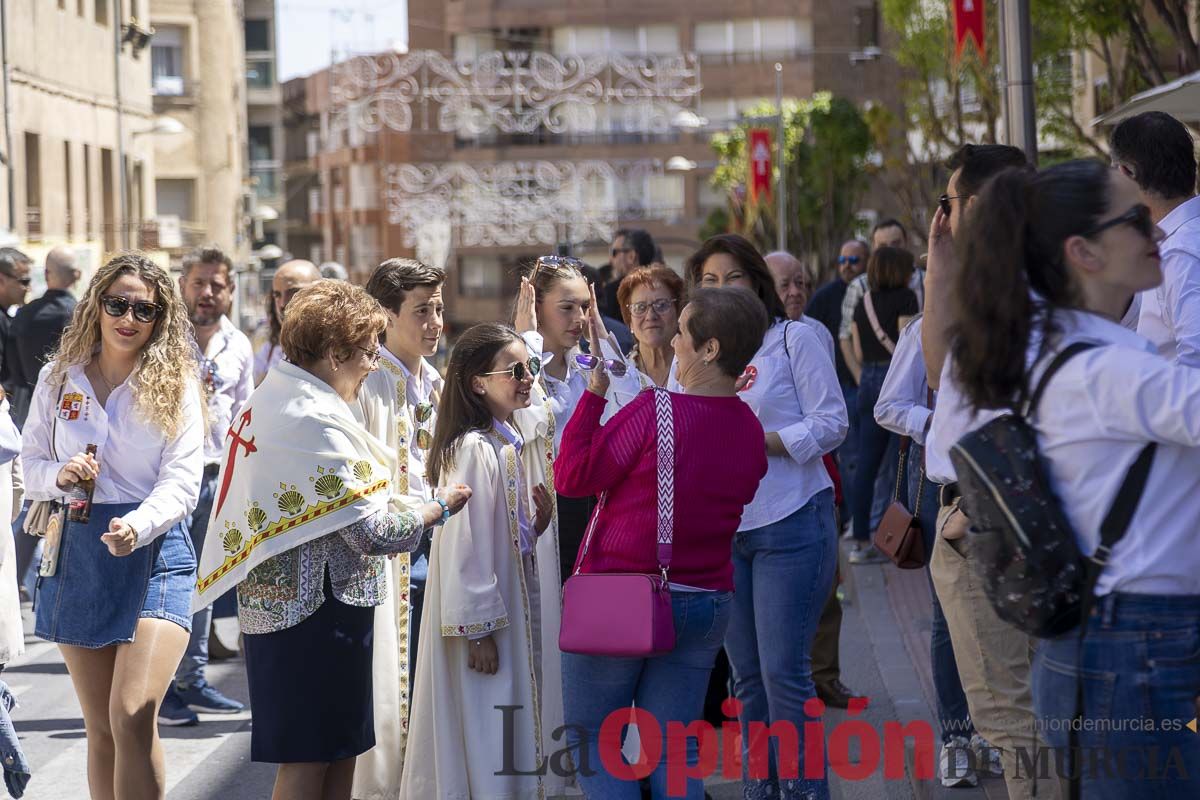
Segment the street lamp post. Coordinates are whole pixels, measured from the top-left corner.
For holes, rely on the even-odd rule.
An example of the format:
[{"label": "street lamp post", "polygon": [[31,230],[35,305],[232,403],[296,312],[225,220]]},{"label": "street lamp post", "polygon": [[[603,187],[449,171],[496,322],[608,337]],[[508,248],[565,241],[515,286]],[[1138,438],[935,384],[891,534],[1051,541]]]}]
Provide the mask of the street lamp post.
[{"label": "street lamp post", "polygon": [[1034,85],[1031,43],[1030,0],[1000,0],[1000,37],[1004,86],[1004,119],[1007,143],[1023,150],[1031,163],[1036,164],[1038,150],[1034,98]]}]

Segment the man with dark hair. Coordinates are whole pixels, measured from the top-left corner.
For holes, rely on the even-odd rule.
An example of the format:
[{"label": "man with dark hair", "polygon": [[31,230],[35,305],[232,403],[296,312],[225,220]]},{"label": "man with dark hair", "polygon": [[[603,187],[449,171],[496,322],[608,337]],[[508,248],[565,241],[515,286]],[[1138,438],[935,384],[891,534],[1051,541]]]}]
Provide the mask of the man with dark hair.
[{"label": "man with dark hair", "polygon": [[11,392],[12,388],[11,352],[12,346],[10,329],[12,321],[8,311],[15,307],[23,306],[31,281],[32,259],[20,250],[10,247],[2,247],[0,251],[0,381],[6,391]]},{"label": "man with dark hair", "polygon": [[7,372],[13,388],[12,413],[18,426],[22,427],[27,416],[34,386],[48,355],[56,349],[63,331],[71,319],[77,301],[70,291],[80,278],[74,250],[65,246],[59,246],[50,251],[45,260],[45,280],[47,288],[45,294],[20,308],[10,325],[11,347],[4,353],[8,357]]},{"label": "man with dark hair", "polygon": [[1114,166],[1138,183],[1142,198],[1165,237],[1159,245],[1163,283],[1142,293],[1138,332],[1156,345],[1162,355],[1186,366],[1200,366],[1200,200],[1196,195],[1197,160],[1192,136],[1181,122],[1163,112],[1147,112],[1124,120],[1110,134],[1110,149]]},{"label": "man with dark hair", "polygon": [[[1020,766],[1020,754],[1036,752],[1045,745],[1039,734],[1032,698],[1030,637],[997,617],[977,575],[976,554],[966,533],[969,522],[961,508],[956,472],[948,456],[949,446],[980,422],[968,412],[948,358],[949,326],[954,316],[953,286],[959,270],[970,270],[970,264],[958,264],[953,246],[974,206],[976,197],[991,178],[1008,168],[1029,168],[1024,152],[1014,147],[999,145],[962,147],[947,164],[953,170],[930,227],[926,312],[913,326],[921,325],[920,334],[908,337],[920,347],[920,357],[893,359],[893,369],[899,361],[919,370],[923,361],[927,388],[938,391],[932,415],[923,426],[925,472],[939,505],[929,560],[930,576],[952,645],[953,667],[949,655],[933,657],[942,663],[940,674],[953,674],[966,701],[969,719],[977,734],[970,742],[975,770],[996,772],[998,753],[1010,799],[1059,798],[1061,787],[1056,780],[1036,782],[1034,774]],[[964,753],[961,741],[949,741],[943,751],[943,761],[973,763]],[[935,683],[940,683],[939,696],[952,684],[939,678],[939,667],[935,662]],[[957,728],[943,731],[944,739],[953,740],[967,731]],[[963,714],[944,709],[941,715],[951,720]],[[950,775],[962,775],[960,769],[951,769]],[[934,641],[945,638],[935,631]]]},{"label": "man with dark hair", "polygon": [[[253,354],[251,342],[226,316],[231,307],[235,283],[233,260],[217,246],[210,245],[192,251],[183,257],[179,288],[191,322],[200,364],[200,375],[208,405],[209,426],[205,440],[205,464],[198,502],[189,523],[191,537],[197,554],[203,551],[221,461],[226,449],[226,434],[253,390]],[[215,653],[219,646],[212,623],[213,609],[211,605],[194,613],[188,645],[158,713],[159,723],[172,726],[194,725],[199,721],[196,712],[231,714],[243,710],[243,704],[226,696],[206,681],[205,671],[210,655],[210,643]]]},{"label": "man with dark hair", "polygon": [[653,239],[647,231],[640,229],[619,229],[614,236],[611,247],[610,273],[599,297],[602,314],[615,319],[622,319],[617,298],[617,292],[621,281],[626,275],[639,267],[648,266],[654,262],[657,249]]}]

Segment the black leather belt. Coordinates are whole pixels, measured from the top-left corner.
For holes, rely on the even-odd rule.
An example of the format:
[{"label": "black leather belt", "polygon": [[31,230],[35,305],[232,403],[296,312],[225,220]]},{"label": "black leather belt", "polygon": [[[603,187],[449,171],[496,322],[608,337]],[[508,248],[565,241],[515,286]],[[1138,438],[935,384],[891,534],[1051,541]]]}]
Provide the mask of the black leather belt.
[{"label": "black leather belt", "polygon": [[957,482],[946,484],[939,485],[939,506],[946,507],[952,504],[962,496]]}]

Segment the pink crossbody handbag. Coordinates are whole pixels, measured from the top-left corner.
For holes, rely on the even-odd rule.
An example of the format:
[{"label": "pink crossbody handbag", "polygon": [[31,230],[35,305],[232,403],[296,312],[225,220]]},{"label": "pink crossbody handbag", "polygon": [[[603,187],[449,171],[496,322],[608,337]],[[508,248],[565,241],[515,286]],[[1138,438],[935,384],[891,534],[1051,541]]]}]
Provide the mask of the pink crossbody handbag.
[{"label": "pink crossbody handbag", "polygon": [[606,494],[602,493],[586,534],[577,568],[564,587],[559,646],[562,652],[591,655],[630,657],[647,657],[670,652],[676,643],[668,575],[672,554],[674,514],[674,430],[670,392],[655,387],[657,466],[657,552],[660,574],[621,573],[580,574],[605,504]]}]

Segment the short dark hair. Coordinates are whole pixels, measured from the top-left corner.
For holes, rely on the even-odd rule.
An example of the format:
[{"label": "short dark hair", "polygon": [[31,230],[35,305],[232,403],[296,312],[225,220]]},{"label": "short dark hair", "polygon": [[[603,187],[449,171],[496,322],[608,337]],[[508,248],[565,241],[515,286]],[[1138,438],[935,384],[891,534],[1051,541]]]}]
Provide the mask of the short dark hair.
[{"label": "short dark hair", "polygon": [[32,260],[28,255],[16,248],[10,247],[2,247],[0,250],[0,272],[10,275],[14,273],[19,265],[32,265]]},{"label": "short dark hair", "polygon": [[726,376],[735,378],[741,375],[759,349],[770,324],[765,308],[753,292],[741,287],[697,289],[688,300],[689,316],[686,323],[687,330],[697,347],[713,338],[720,346],[716,364]]},{"label": "short dark hair", "polygon": [[181,267],[182,276],[186,278],[193,266],[200,264],[222,264],[226,269],[227,277],[232,278],[234,271],[232,259],[218,246],[213,244],[196,248],[189,252],[182,258]]},{"label": "short dark hair", "polygon": [[613,238],[623,237],[625,241],[625,246],[631,248],[637,256],[639,266],[648,266],[654,262],[657,248],[653,239],[648,232],[642,229],[627,229],[623,228],[616,231]]},{"label": "short dark hair", "polygon": [[1136,115],[1121,122],[1111,132],[1109,142],[1113,160],[1130,168],[1134,179],[1142,190],[1166,198],[1186,197],[1195,194],[1197,166],[1194,142],[1188,130],[1179,120],[1163,112],[1152,111]]},{"label": "short dark hair", "polygon": [[892,218],[886,218],[875,225],[872,230],[872,237],[880,230],[891,227],[899,227],[906,242],[908,241],[908,233],[906,228],[898,219]]},{"label": "short dark hair", "polygon": [[953,153],[946,163],[946,167],[952,171],[960,170],[955,190],[959,196],[973,196],[979,193],[988,179],[1009,167],[1029,167],[1027,156],[1021,149],[1010,145],[988,144],[966,144]]},{"label": "short dark hair", "polygon": [[908,249],[892,247],[879,247],[870,257],[867,269],[868,286],[871,292],[906,287],[914,271],[915,262],[913,254]]},{"label": "short dark hair", "polygon": [[694,289],[700,287],[703,265],[713,255],[723,253],[732,257],[746,273],[758,296],[772,319],[787,319],[787,313],[775,287],[775,282],[761,254],[748,240],[737,234],[720,234],[705,241],[700,248],[690,256],[685,264],[684,272],[690,286]]},{"label": "short dark hair", "polygon": [[408,292],[420,286],[441,286],[445,280],[445,271],[441,268],[428,265],[414,259],[402,258],[392,258],[384,261],[374,270],[365,287],[367,293],[373,297],[386,309],[398,312],[404,301]]}]

